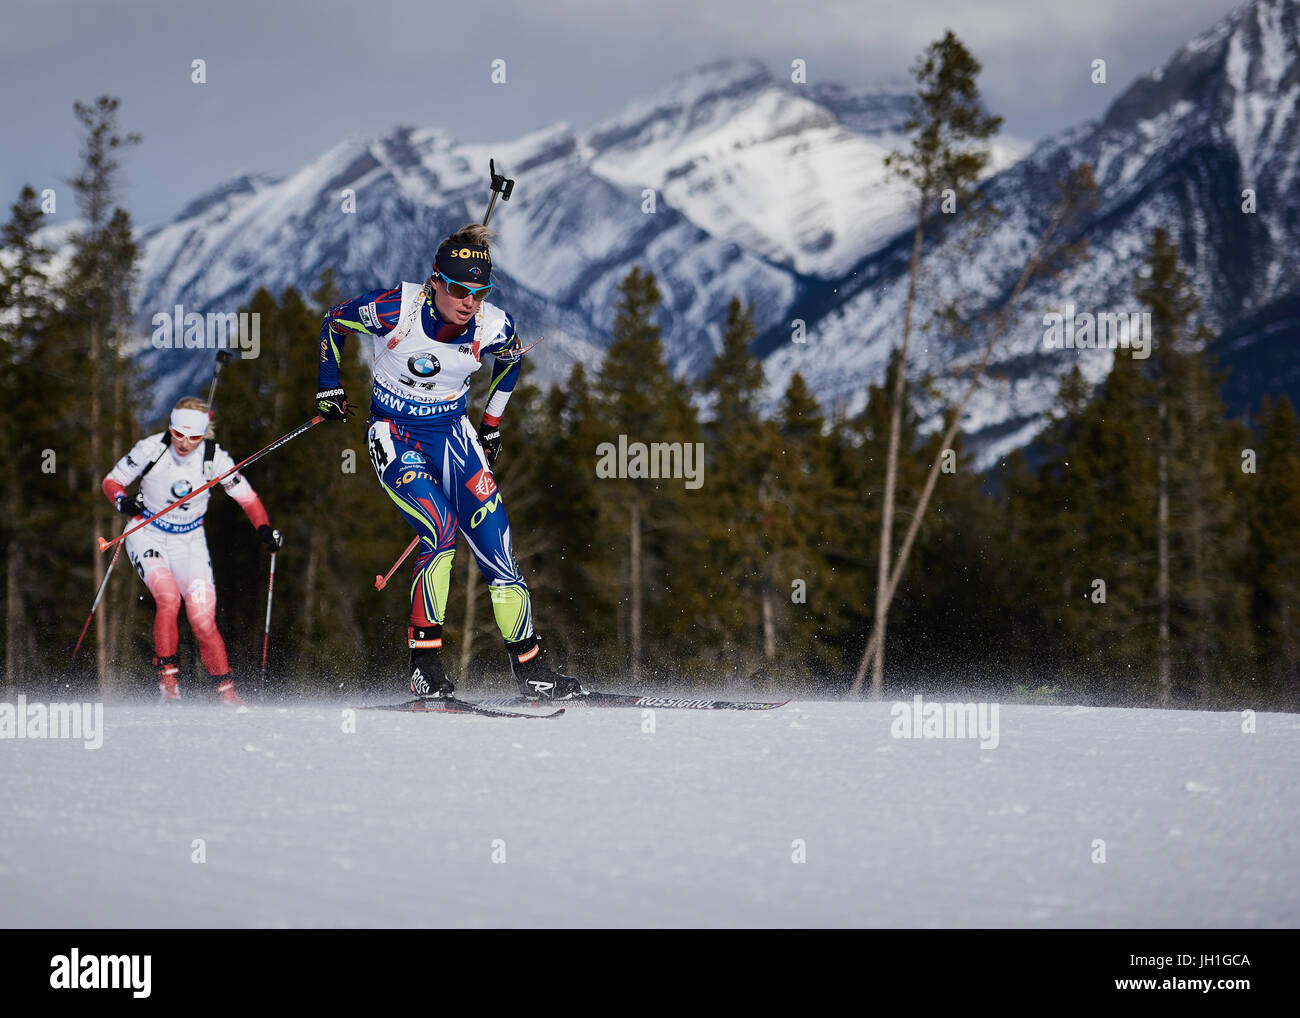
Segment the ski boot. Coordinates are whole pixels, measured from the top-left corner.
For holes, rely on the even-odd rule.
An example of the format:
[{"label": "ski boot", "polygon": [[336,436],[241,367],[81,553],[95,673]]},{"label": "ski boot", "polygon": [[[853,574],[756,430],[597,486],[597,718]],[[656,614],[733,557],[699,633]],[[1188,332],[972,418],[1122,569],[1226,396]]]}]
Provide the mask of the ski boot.
[{"label": "ski boot", "polygon": [[537,636],[533,635],[518,642],[506,642],[506,648],[509,654],[512,674],[520,689],[522,695],[530,699],[564,700],[588,695],[576,678],[554,672],[548,664],[545,651]]},{"label": "ski boot", "polygon": [[177,703],[181,700],[178,684],[178,674],[177,655],[163,657],[155,657],[154,662],[157,672],[159,681],[160,703]]},{"label": "ski boot", "polygon": [[223,675],[212,677],[216,683],[215,691],[217,699],[220,704],[238,708],[245,706],[244,702],[240,699],[235,690],[235,685],[230,672]]},{"label": "ski boot", "polygon": [[440,653],[442,645],[441,626],[433,625],[425,627],[408,626],[408,645],[410,649],[410,692],[421,699],[443,699],[453,697],[454,685],[447,676],[441,662]]}]

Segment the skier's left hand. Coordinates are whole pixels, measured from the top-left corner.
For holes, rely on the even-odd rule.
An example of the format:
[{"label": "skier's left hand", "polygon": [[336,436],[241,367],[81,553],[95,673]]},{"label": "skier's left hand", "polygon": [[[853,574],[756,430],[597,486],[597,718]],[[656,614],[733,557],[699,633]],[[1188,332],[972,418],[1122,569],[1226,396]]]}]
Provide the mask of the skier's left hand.
[{"label": "skier's left hand", "polygon": [[282,534],[278,529],[274,529],[268,524],[264,524],[259,527],[257,532],[259,537],[266,546],[272,551],[277,551],[282,547],[284,542]]},{"label": "skier's left hand", "polygon": [[499,425],[489,425],[485,422],[479,426],[478,435],[487,459],[489,469],[493,469],[500,452],[501,436]]}]

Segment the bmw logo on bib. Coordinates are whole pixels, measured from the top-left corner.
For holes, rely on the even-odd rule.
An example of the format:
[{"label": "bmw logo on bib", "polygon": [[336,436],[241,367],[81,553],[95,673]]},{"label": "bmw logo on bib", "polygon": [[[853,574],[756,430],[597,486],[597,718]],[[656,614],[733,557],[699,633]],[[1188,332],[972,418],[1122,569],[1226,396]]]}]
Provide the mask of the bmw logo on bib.
[{"label": "bmw logo on bib", "polygon": [[171,493],[173,497],[178,499],[184,497],[190,493],[192,489],[192,485],[190,481],[186,479],[179,479],[171,486]]},{"label": "bmw logo on bib", "polygon": [[408,369],[415,375],[419,377],[429,377],[437,373],[440,369],[440,363],[436,358],[428,355],[419,355],[408,358]]}]

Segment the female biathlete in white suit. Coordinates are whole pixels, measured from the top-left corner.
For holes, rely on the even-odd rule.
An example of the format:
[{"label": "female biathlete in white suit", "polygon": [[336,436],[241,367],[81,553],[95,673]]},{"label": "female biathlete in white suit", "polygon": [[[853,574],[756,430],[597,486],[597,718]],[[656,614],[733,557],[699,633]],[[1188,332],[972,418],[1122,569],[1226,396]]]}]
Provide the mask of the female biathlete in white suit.
[{"label": "female biathlete in white suit", "polygon": [[[229,667],[225,645],[215,623],[216,594],[203,525],[211,488],[125,538],[126,553],[155,600],[154,647],[162,702],[180,700],[177,662],[179,609],[182,599],[205,666],[213,680],[218,701],[234,706],[241,705]],[[118,462],[101,484],[104,492],[133,523],[149,517],[235,466],[232,457],[214,441],[206,401],[188,396],[178,402],[171,413],[168,430],[143,438]],[[258,495],[244,477],[237,472],[220,484],[242,507],[265,544],[273,550],[282,546],[281,532],[272,528]],[[139,493],[128,497],[126,488],[140,478]]]}]

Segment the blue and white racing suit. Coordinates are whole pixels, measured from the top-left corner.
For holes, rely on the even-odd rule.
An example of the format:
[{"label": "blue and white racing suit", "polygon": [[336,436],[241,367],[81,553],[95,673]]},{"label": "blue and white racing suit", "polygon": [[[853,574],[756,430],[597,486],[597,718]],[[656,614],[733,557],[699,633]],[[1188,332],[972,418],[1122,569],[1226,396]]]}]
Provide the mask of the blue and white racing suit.
[{"label": "blue and white racing suit", "polygon": [[385,490],[421,539],[411,585],[411,625],[440,627],[445,620],[451,567],[459,532],[465,538],[490,588],[495,618],[505,641],[516,642],[533,636],[530,595],[514,557],[510,528],[500,493],[466,412],[470,378],[486,358],[495,361],[483,422],[497,425],[520,373],[522,352],[510,315],[485,301],[464,328],[440,321],[432,297],[421,285],[403,282],[398,288],[373,291],[344,301],[329,311],[321,330],[318,382],[321,390],[339,387],[339,365],[348,334],[373,336],[373,385],[367,436],[369,456]]}]

